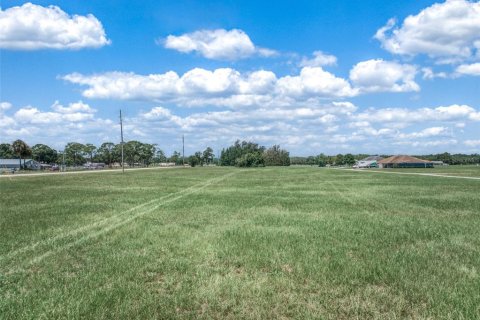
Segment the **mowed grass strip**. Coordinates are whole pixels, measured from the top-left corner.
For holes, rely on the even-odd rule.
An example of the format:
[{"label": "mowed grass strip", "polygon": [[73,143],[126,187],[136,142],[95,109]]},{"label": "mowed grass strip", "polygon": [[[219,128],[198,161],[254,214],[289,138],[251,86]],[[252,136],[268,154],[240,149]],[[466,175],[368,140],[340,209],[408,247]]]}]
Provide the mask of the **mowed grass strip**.
[{"label": "mowed grass strip", "polygon": [[433,168],[420,168],[398,169],[368,169],[370,170],[377,171],[407,173],[420,173],[425,174],[423,173],[439,175],[456,176],[476,178],[480,178],[480,165],[455,165],[453,166],[436,166]]},{"label": "mowed grass strip", "polygon": [[[478,267],[480,263],[479,181],[445,179],[434,177],[369,174],[314,168],[268,168],[245,170],[226,168],[200,168],[195,169],[142,172],[74,177],[37,177],[13,181],[1,181],[1,255],[9,257],[0,262],[0,313],[4,319],[33,318],[136,318],[140,319],[171,318],[323,318],[327,319],[374,318],[458,318],[471,319],[480,317],[480,280]],[[18,255],[10,254],[19,248],[51,239],[57,233],[65,233],[122,213],[128,217],[130,208],[181,192],[203,183],[204,187],[164,204],[121,225],[88,239],[75,243],[84,233],[75,234],[59,242],[49,243]],[[29,261],[43,252],[73,243],[34,263]],[[4,271],[15,265],[24,268],[23,272],[8,273]],[[60,188],[63,193],[51,192]]]}]

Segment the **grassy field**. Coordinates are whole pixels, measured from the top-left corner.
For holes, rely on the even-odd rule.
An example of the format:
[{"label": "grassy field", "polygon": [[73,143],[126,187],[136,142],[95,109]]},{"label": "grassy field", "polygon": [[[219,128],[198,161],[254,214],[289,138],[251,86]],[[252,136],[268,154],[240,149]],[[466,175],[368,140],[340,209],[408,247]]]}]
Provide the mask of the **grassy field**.
[{"label": "grassy field", "polygon": [[480,177],[480,166],[472,165],[466,165],[462,166],[458,165],[456,166],[440,166],[432,168],[422,168],[400,169],[374,169],[372,170],[383,171],[398,172],[421,173],[428,173],[442,175],[460,176],[475,177]]},{"label": "grassy field", "polygon": [[[258,169],[206,168],[154,170],[88,174],[0,178],[0,319],[80,318],[95,319],[244,318],[405,319],[480,319],[480,181],[426,176],[394,175],[302,167],[298,168],[262,168]],[[455,167],[455,171],[455,175],[468,174]]]}]

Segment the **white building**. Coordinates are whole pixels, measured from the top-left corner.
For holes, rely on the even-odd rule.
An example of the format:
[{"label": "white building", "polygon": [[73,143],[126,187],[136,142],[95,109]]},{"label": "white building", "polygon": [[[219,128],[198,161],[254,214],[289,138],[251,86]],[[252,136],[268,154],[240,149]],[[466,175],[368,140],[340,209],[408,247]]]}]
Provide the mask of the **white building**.
[{"label": "white building", "polygon": [[[7,170],[19,170],[21,167],[26,169],[33,170],[38,170],[42,169],[40,163],[32,159],[0,159],[0,169]],[[21,166],[20,164],[21,161]]]}]

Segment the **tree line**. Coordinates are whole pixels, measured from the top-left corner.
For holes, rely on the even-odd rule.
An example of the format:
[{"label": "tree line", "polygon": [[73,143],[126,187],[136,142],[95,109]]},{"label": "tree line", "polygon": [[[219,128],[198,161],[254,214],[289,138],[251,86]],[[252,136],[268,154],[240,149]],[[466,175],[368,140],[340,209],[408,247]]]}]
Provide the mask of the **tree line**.
[{"label": "tree line", "polygon": [[339,154],[332,156],[326,155],[322,153],[316,156],[298,157],[291,157],[291,163],[295,165],[308,165],[324,167],[328,165],[333,166],[343,165],[352,166],[355,162],[369,156],[365,154],[354,155],[350,153],[345,154]]},{"label": "tree line", "polygon": [[[98,147],[90,143],[84,144],[77,142],[71,142],[67,143],[63,151],[58,151],[45,144],[37,144],[31,147],[22,140],[16,140],[12,144],[6,143],[0,144],[0,158],[5,159],[19,159],[20,167],[25,167],[25,159],[30,158],[44,164],[64,164],[68,166],[81,166],[87,162],[96,163],[104,163],[109,166],[121,163],[121,144],[116,144],[112,142],[107,142],[103,143]],[[218,164],[218,159],[214,158],[213,148],[208,147],[202,152],[200,151],[184,159],[181,153],[175,150],[170,157],[166,156],[163,150],[159,149],[156,144],[143,143],[139,141],[134,140],[126,142],[123,146],[124,152],[124,162],[132,167],[139,166],[150,166],[148,165],[168,162],[176,165],[189,164],[192,166],[201,165]]]},{"label": "tree line", "polygon": [[[291,165],[306,165],[319,166],[323,167],[328,165],[333,166],[345,165],[349,166],[353,165],[357,161],[361,160],[369,156],[368,154],[354,154],[348,153],[346,154],[326,155],[322,153],[316,156],[298,157],[291,157]],[[425,155],[414,155],[418,158],[433,161],[442,161],[447,164],[452,165],[457,165],[480,164],[480,154],[451,154],[446,152],[444,153]],[[380,155],[381,157],[386,158],[393,155]]]},{"label": "tree line", "polygon": [[[110,142],[103,143],[98,147],[90,143],[84,144],[77,142],[68,142],[63,152],[58,151],[45,144],[37,144],[31,147],[22,140],[16,140],[12,144],[6,143],[0,144],[0,158],[9,159],[19,159],[21,167],[24,167],[25,159],[30,158],[41,163],[50,164],[65,164],[69,166],[79,166],[89,162],[93,162],[104,163],[110,166],[115,163],[121,163],[121,144],[117,144]],[[175,152],[170,159],[166,157],[163,151],[154,144],[143,143],[134,140],[124,143],[124,161],[131,166],[141,165],[142,166],[148,166],[154,163],[166,162],[171,161],[179,164],[179,153]]]},{"label": "tree line", "polygon": [[464,154],[451,154],[445,151],[445,153],[425,155],[423,156],[417,156],[424,159],[432,161],[442,161],[447,164],[452,165],[457,165],[480,164],[480,154],[470,154],[472,155]]},{"label": "tree line", "polygon": [[[130,166],[147,166],[158,163],[169,162],[177,165],[188,164],[192,166],[199,166],[214,164],[224,166],[253,167],[270,166],[307,165],[317,166],[352,165],[357,161],[365,158],[369,154],[348,154],[326,155],[322,153],[316,156],[298,157],[290,157],[289,152],[277,145],[267,148],[256,143],[238,140],[230,147],[222,149],[219,160],[214,157],[213,149],[208,147],[203,151],[198,151],[184,159],[181,153],[175,150],[169,158],[156,144],[148,144],[133,140],[124,143],[124,161]],[[89,162],[100,162],[110,166],[121,161],[121,145],[110,142],[103,143],[98,147],[90,143],[84,144],[77,142],[68,142],[62,153],[44,144],[36,144],[31,147],[22,140],[16,140],[11,143],[0,143],[0,158],[9,159],[19,159],[20,167],[25,166],[25,159],[31,158],[41,163],[50,164],[65,164],[69,166],[79,166]],[[445,153],[415,156],[424,159],[434,161],[442,161],[447,164],[453,165],[468,164],[480,164],[480,154],[453,154]],[[385,158],[391,155],[380,155]]]}]

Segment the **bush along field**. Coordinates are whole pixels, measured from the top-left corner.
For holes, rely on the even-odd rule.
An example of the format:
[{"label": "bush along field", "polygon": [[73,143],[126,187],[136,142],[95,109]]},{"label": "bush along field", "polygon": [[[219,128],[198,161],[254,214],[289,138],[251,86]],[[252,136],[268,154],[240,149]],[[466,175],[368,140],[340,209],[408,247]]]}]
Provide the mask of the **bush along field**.
[{"label": "bush along field", "polygon": [[84,318],[93,319],[167,319],[174,318],[255,319],[302,318],[339,319],[479,319],[480,313],[480,181],[439,177],[370,173],[308,167],[239,169],[210,167],[118,172],[5,178],[0,180],[0,319]]}]

